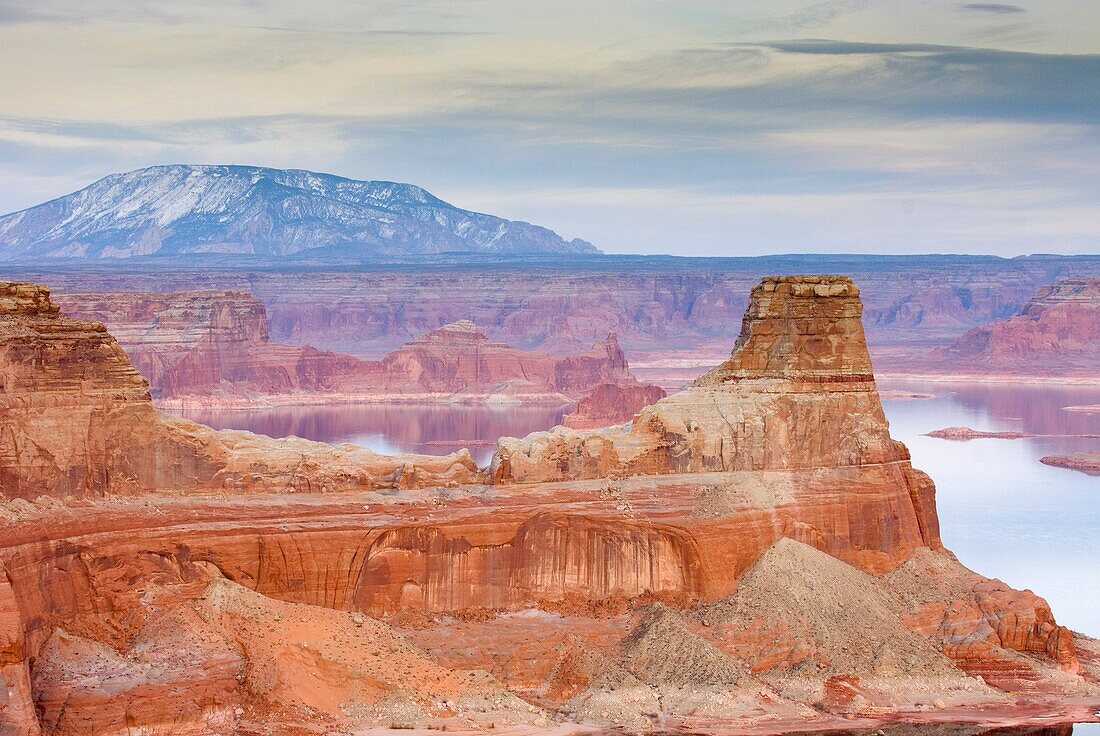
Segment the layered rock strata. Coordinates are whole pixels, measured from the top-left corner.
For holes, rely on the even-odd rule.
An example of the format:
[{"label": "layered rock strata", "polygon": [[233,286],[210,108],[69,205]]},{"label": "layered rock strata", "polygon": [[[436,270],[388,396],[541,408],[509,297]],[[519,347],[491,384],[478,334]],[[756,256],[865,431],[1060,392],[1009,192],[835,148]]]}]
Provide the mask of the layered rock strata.
[{"label": "layered rock strata", "polygon": [[465,482],[477,477],[478,470],[467,452],[446,456],[383,456],[351,445],[337,447],[296,439],[274,440],[243,432],[216,432],[195,423],[163,417],[153,406],[147,383],[102,324],[68,319],[52,302],[47,288],[27,283],[0,283],[0,488],[6,498],[60,497],[200,489],[215,491],[346,490],[375,486],[414,485],[436,480]]},{"label": "layered rock strata", "polygon": [[1096,375],[1100,364],[1100,279],[1065,279],[1040,289],[1016,316],[970,329],[947,347],[936,351],[932,356],[935,363],[950,370],[1002,374],[1047,375]]},{"label": "layered rock strata", "polygon": [[363,360],[349,355],[270,341],[264,305],[252,295],[237,290],[163,293],[69,293],[57,300],[66,315],[105,322],[140,373],[149,379],[154,398],[163,406],[194,405],[222,406],[361,401],[506,401],[565,404],[587,396],[597,384],[639,388],[613,333],[584,353],[561,357],[521,350],[495,341],[466,319],[427,332],[377,361]]},{"label": "layered rock strata", "polygon": [[[858,290],[844,277],[767,278],[756,290],[733,357],[678,397],[659,400],[625,428],[555,433],[561,453],[546,452],[545,437],[501,441],[491,484],[448,483],[442,475],[426,474],[419,489],[376,486],[345,494],[209,494],[207,482],[179,482],[174,493],[91,500],[16,499],[0,510],[0,674],[5,682],[0,721],[11,734],[215,733],[310,732],[411,726],[481,730],[591,723],[643,731],[738,729],[771,732],[946,719],[1009,723],[1086,719],[1100,704],[1100,645],[1057,625],[1045,601],[965,570],[940,544],[932,486],[888,433],[862,342]],[[10,319],[33,344],[39,333],[76,330],[36,291],[37,309],[21,306]],[[251,436],[247,456],[252,467],[281,464],[274,443]],[[301,478],[331,477],[306,445],[298,471]],[[188,431],[224,448],[233,438],[192,426]],[[89,352],[59,375],[80,374]],[[34,424],[34,414],[12,414],[5,421]],[[21,369],[50,365],[32,358]]]},{"label": "layered rock strata", "polygon": [[561,425],[574,429],[588,429],[609,426],[630,420],[643,408],[665,397],[665,391],[658,386],[650,385],[622,385],[610,383],[603,383],[596,386],[590,395],[581,400],[572,412],[563,417]]},{"label": "layered rock strata", "polygon": [[556,481],[570,478],[713,471],[806,470],[825,467],[866,469],[899,468],[910,478],[915,498],[924,495],[929,482],[909,466],[907,448],[891,439],[874,382],[862,326],[858,288],[848,279],[840,277],[782,277],[767,280],[756,286],[731,358],[694,382],[693,386],[645,408],[627,427],[585,433],[559,429],[521,439],[503,439],[492,468],[495,478],[524,482]]},{"label": "layered rock strata", "polygon": [[867,330],[880,373],[884,346],[903,346],[896,369],[905,369],[919,347],[948,344],[967,329],[1017,315],[1038,289],[1058,278],[1100,278],[1100,257],[1047,256],[1011,259],[967,256],[832,256],[812,255],[735,259],[670,259],[659,257],[616,257],[614,261],[570,259],[566,262],[473,260],[379,267],[235,269],[184,263],[146,265],[134,260],[83,268],[9,265],[9,274],[22,267],[24,277],[50,283],[60,293],[235,290],[252,292],[267,308],[272,340],[378,358],[440,325],[470,318],[499,341],[549,352],[569,352],[584,348],[614,331],[635,363],[645,351],[660,359],[677,350],[697,376],[711,358],[726,355],[740,328],[734,316],[744,312],[751,287],[767,274],[813,272],[825,268],[850,275],[861,287]]}]

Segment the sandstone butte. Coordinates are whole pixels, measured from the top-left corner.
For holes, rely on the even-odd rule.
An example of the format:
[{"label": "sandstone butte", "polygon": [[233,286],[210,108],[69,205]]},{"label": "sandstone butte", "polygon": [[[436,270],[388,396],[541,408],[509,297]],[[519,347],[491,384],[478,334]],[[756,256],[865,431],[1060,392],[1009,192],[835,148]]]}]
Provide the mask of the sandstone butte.
[{"label": "sandstone butte", "polygon": [[786,732],[940,721],[1010,724],[1092,720],[1100,701],[1099,642],[1059,626],[1042,598],[968,571],[941,545],[932,480],[911,467],[906,447],[890,438],[865,348],[858,288],[847,277],[770,277],[755,288],[732,357],[684,391],[648,406],[628,425],[584,432],[564,428],[501,442],[489,470],[475,468],[468,455],[384,457],[364,450],[222,432],[159,415],[146,384],[102,325],[63,317],[40,285],[0,286],[0,483],[6,497],[0,531],[0,733],[14,735],[342,733],[376,726],[506,732],[610,726],[636,731]]},{"label": "sandstone butte", "polygon": [[584,353],[560,357],[528,351],[494,341],[467,319],[434,329],[376,361],[328,351],[270,341],[264,304],[247,292],[235,291],[68,293],[55,299],[66,315],[105,323],[138,371],[150,381],[153,396],[159,407],[253,407],[261,404],[438,401],[574,404],[601,385],[622,389],[615,406],[596,403],[591,408],[602,412],[584,421],[612,424],[629,420],[644,404],[664,395],[657,387],[640,385],[632,374],[614,333]]}]

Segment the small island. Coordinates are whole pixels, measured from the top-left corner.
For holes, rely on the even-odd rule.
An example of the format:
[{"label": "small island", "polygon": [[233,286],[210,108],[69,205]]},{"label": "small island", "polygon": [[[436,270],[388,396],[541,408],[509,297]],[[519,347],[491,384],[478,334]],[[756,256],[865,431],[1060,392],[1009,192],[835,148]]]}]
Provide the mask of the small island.
[{"label": "small island", "polygon": [[982,438],[999,439],[1019,439],[1035,436],[1026,433],[1013,431],[987,431],[977,430],[967,427],[956,426],[932,431],[925,434],[926,436],[957,441],[965,441]]},{"label": "small island", "polygon": [[1100,476],[1100,452],[1080,452],[1064,455],[1045,456],[1039,460],[1044,464],[1074,470],[1093,476]]}]

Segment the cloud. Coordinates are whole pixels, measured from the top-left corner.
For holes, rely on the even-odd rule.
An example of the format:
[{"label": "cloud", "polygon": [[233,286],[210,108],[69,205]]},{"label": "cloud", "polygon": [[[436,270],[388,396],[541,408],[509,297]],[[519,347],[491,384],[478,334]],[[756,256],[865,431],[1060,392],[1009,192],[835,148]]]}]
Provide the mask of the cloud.
[{"label": "cloud", "polygon": [[864,10],[870,4],[870,0],[822,0],[780,17],[753,25],[747,26],[745,30],[800,31],[827,25],[840,17]]},{"label": "cloud", "polygon": [[[1100,197],[1100,97],[1100,58],[1091,39],[1070,45],[1052,31],[1039,46],[1028,30],[1058,31],[1038,5],[1023,15],[976,9],[965,23],[956,4],[903,25],[878,3],[861,0],[777,0],[770,4],[647,4],[643,14],[599,7],[580,25],[556,4],[513,4],[503,0],[327,2],[306,13],[295,0],[244,1],[200,0],[184,4],[153,0],[0,0],[23,8],[3,30],[0,65],[19,70],[0,83],[0,210],[9,210],[72,190],[113,171],[171,162],[258,164],[417,183],[455,204],[534,221],[611,249],[714,253],[820,248],[996,249],[1006,252],[1081,247],[1100,232],[1094,204]],[[59,19],[28,23],[37,7]]]},{"label": "cloud", "polygon": [[964,10],[999,15],[1005,15],[1027,13],[1026,9],[1017,5],[998,3],[966,3],[961,6]]},{"label": "cloud", "polygon": [[49,18],[48,15],[26,8],[4,5],[0,5],[0,27],[8,25],[13,25],[23,23],[33,22]]}]

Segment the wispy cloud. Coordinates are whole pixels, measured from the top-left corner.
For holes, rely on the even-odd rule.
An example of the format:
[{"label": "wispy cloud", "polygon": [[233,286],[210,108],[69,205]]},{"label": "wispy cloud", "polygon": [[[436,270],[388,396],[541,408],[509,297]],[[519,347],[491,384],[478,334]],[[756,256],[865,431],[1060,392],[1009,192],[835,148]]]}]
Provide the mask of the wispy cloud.
[{"label": "wispy cloud", "polygon": [[1027,12],[1025,8],[1017,5],[998,3],[967,3],[960,6],[964,10],[997,15],[1004,15],[1019,14]]},{"label": "wispy cloud", "polygon": [[870,4],[870,0],[824,0],[802,7],[792,12],[749,26],[753,30],[792,31],[799,32],[822,27],[843,16],[858,12],[864,9]]},{"label": "wispy cloud", "polygon": [[595,6],[583,25],[572,21],[566,3],[512,4],[509,0],[330,2],[307,13],[293,0],[264,3],[204,0],[183,4],[158,0],[9,0],[17,12],[0,16],[0,65],[14,71],[0,79],[0,210],[11,210],[71,190],[112,171],[170,162],[244,163],[303,168],[421,184],[451,202],[543,224],[615,249],[709,253],[870,248],[1024,251],[1085,248],[1099,239],[1100,162],[1100,50],[1083,40],[1073,48],[1036,35],[1061,17],[1034,7],[1025,14],[952,4],[925,6],[901,22],[881,2],[780,0],[743,11],[744,4],[710,3]]}]

